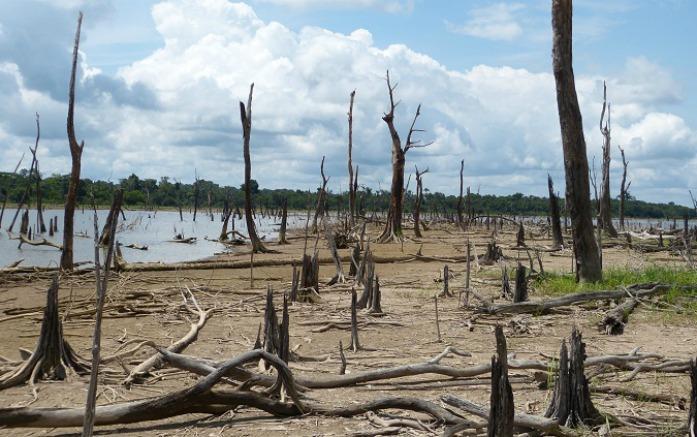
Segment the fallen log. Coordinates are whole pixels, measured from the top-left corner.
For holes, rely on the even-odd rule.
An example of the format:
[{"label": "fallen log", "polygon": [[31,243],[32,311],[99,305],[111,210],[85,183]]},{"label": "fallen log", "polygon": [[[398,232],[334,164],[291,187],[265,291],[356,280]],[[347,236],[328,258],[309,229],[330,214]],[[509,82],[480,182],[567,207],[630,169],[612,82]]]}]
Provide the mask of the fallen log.
[{"label": "fallen log", "polygon": [[[475,312],[490,314],[520,314],[525,313],[540,314],[544,314],[556,308],[574,305],[581,303],[599,300],[607,300],[618,299],[627,296],[627,290],[613,290],[611,291],[602,291],[580,292],[557,298],[538,302],[530,302],[510,303],[485,307],[478,307]],[[634,294],[637,298],[654,296],[666,293],[672,286],[664,284],[642,284],[628,287],[632,291],[636,290]]]},{"label": "fallen log", "polygon": [[[554,420],[543,417],[522,413],[515,412],[513,421],[515,427],[522,428],[539,432],[545,435],[564,437],[578,435],[575,431],[559,425]],[[476,404],[467,400],[459,398],[453,395],[446,394],[441,396],[441,400],[447,404],[479,417],[488,418],[490,413],[488,408]]]},{"label": "fallen log", "polygon": [[624,333],[624,328],[628,321],[628,317],[634,310],[640,301],[633,296],[626,299],[623,303],[608,311],[599,324],[599,328],[608,335],[620,335]]},{"label": "fallen log", "polygon": [[25,234],[19,234],[20,243],[18,247],[20,249],[23,244],[27,244],[33,246],[47,246],[55,248],[59,250],[63,250],[63,246],[59,244],[50,241],[45,238],[35,239],[29,239]]}]

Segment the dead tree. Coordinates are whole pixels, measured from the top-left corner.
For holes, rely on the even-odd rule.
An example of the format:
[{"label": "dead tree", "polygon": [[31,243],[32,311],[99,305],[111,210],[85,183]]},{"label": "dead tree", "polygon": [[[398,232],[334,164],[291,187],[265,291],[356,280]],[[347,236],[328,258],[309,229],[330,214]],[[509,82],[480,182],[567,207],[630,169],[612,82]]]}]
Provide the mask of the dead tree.
[{"label": "dead tree", "polygon": [[460,162],[459,185],[459,194],[457,208],[457,212],[458,226],[463,230],[465,230],[465,223],[463,219],[463,179],[464,163],[464,159]]},{"label": "dead tree", "polygon": [[416,187],[415,199],[413,216],[414,222],[414,232],[416,237],[421,238],[422,236],[420,228],[421,224],[420,216],[421,214],[421,206],[423,199],[423,182],[422,178],[424,174],[428,173],[429,169],[427,168],[423,171],[419,173],[418,167],[415,166],[416,182],[417,186]]},{"label": "dead tree", "polygon": [[34,172],[36,197],[37,219],[37,226],[39,233],[45,233],[46,229],[43,214],[41,183],[41,178],[39,170],[39,165],[38,158],[36,157],[40,136],[40,129],[39,114],[36,112],[36,120],[37,134],[34,149],[30,149],[36,163],[35,165]]},{"label": "dead tree", "polygon": [[227,231],[230,218],[232,211],[228,209],[227,209],[224,215],[223,223],[221,231],[219,238],[220,241],[224,241],[228,240],[228,231]]},{"label": "dead tree", "polygon": [[353,120],[353,112],[354,100],[356,91],[355,90],[350,93],[350,102],[348,116],[348,165],[349,187],[349,223],[351,230],[355,224],[356,210],[356,197],[357,175],[354,181],[354,172],[352,160],[353,134],[352,126]]},{"label": "dead tree", "polygon": [[318,220],[323,217],[326,209],[325,205],[326,201],[326,188],[329,178],[325,176],[324,170],[324,166],[325,156],[323,156],[321,161],[320,172],[322,180],[322,184],[318,192],[317,203],[313,220],[311,233],[314,234],[318,233]]},{"label": "dead tree", "polygon": [[562,233],[560,211],[558,199],[554,191],[553,182],[551,177],[548,173],[548,186],[550,210],[550,216],[552,231],[553,243],[554,247],[559,248],[563,247],[564,242]]},{"label": "dead tree", "polygon": [[333,261],[335,265],[336,271],[335,275],[331,278],[327,285],[333,285],[339,283],[343,283],[347,282],[344,273],[342,264],[341,259],[338,253],[336,240],[338,235],[332,230],[328,226],[325,235],[327,242]]},{"label": "dead tree", "polygon": [[378,238],[378,242],[402,241],[403,236],[402,229],[403,198],[405,157],[407,152],[412,148],[428,146],[431,143],[421,144],[412,138],[414,133],[424,131],[420,129],[415,129],[415,125],[420,113],[421,105],[418,105],[416,112],[406,139],[406,143],[402,147],[402,142],[394,125],[394,111],[398,103],[394,99],[394,90],[397,85],[392,86],[390,81],[389,70],[386,77],[390,103],[390,111],[384,114],[383,119],[387,125],[389,130],[392,142],[392,179],[391,186],[390,205],[385,227],[382,233]]},{"label": "dead tree", "polygon": [[72,67],[69,86],[69,94],[67,124],[67,134],[69,142],[72,163],[68,189],[65,202],[63,228],[63,249],[60,264],[62,270],[69,271],[73,270],[73,250],[74,216],[77,199],[77,192],[80,180],[81,162],[81,157],[84,146],[84,141],[78,143],[75,135],[74,120],[75,90],[76,75],[80,36],[83,15],[80,11],[78,19],[72,58]]},{"label": "dead tree", "polygon": [[101,236],[99,239],[99,245],[103,247],[108,247],[111,245],[111,241],[114,236],[111,232],[116,232],[116,227],[112,225],[114,223],[118,221],[118,216],[121,210],[121,206],[123,201],[123,190],[117,189],[115,192],[112,206],[109,211]]},{"label": "dead tree", "polygon": [[358,333],[357,310],[357,297],[355,289],[352,288],[351,293],[351,342],[349,346],[349,349],[356,353],[361,347],[359,342]]},{"label": "dead tree", "polygon": [[194,200],[193,198],[194,206],[193,220],[195,223],[199,204],[199,178],[198,178],[196,170],[195,171],[195,178],[193,186],[194,192],[193,191]]},{"label": "dead tree", "polygon": [[245,211],[245,217],[248,235],[252,245],[252,251],[256,253],[267,253],[271,251],[265,247],[257,234],[255,223],[252,214],[251,172],[250,144],[252,124],[252,101],[254,84],[250,84],[250,90],[246,107],[243,101],[239,102],[242,128],[243,132],[243,152],[245,164],[245,178],[244,189]]},{"label": "dead tree", "polygon": [[688,422],[688,435],[691,437],[697,436],[697,362],[694,358],[690,362],[691,393],[690,398],[690,406]]},{"label": "dead tree", "polygon": [[519,224],[519,226],[516,237],[516,243],[517,247],[524,247],[526,246],[525,241],[525,230],[522,221]]},{"label": "dead tree", "polygon": [[491,365],[491,384],[490,407],[487,429],[487,437],[507,437],[513,435],[514,423],[514,404],[512,388],[508,378],[507,355],[507,349],[506,340],[501,326],[497,325],[495,329],[496,343],[496,354],[492,356]]},{"label": "dead tree", "polygon": [[519,262],[517,267],[516,274],[516,282],[514,294],[513,299],[514,303],[524,302],[528,300],[528,288],[526,267]]},{"label": "dead tree", "polygon": [[566,203],[572,223],[572,234],[576,257],[578,280],[594,282],[602,279],[602,267],[598,245],[595,239],[590,204],[590,190],[588,178],[589,173],[582,119],[577,97],[572,62],[572,0],[553,0],[552,6],[553,44],[553,62],[558,109],[563,147],[566,178]]},{"label": "dead tree", "polygon": [[287,208],[288,200],[285,196],[282,201],[282,214],[278,240],[278,245],[285,245],[290,243],[286,240],[287,223],[288,213]]},{"label": "dead tree", "polygon": [[442,297],[452,297],[453,295],[449,288],[449,284],[450,274],[448,265],[446,264],[443,269],[443,288],[439,296]]},{"label": "dead tree", "polygon": [[623,232],[625,229],[625,204],[628,197],[629,188],[631,184],[631,181],[627,182],[627,173],[628,161],[626,160],[625,153],[624,149],[619,145],[618,147],[620,151],[622,160],[623,168],[623,173],[621,181],[620,191],[619,208],[619,218],[620,228]]},{"label": "dead tree", "polygon": [[360,298],[357,303],[357,307],[360,309],[366,309],[373,299],[375,283],[375,263],[371,252],[367,251],[364,257],[364,265],[362,269],[360,269],[362,275],[362,279],[361,281],[364,287],[363,291]]},{"label": "dead tree", "polygon": [[599,325],[599,328],[608,335],[619,335],[623,334],[626,325],[628,321],[629,314],[631,314],[638,304],[640,302],[633,296],[626,299],[625,301],[609,311],[604,315]]},{"label": "dead tree", "polygon": [[[603,88],[603,106],[600,121],[600,131],[604,139],[603,145],[602,180],[599,215],[599,226],[611,237],[617,237],[617,233],[612,222],[611,207],[610,184],[611,140],[611,107],[607,100],[607,94],[606,85],[604,81]],[[606,109],[607,109],[607,119],[603,127],[603,123]]]},{"label": "dead tree", "polygon": [[510,299],[513,297],[513,293],[511,291],[509,276],[507,266],[506,264],[502,263],[501,267],[502,275],[501,297],[505,299]]},{"label": "dead tree", "polygon": [[58,293],[59,289],[58,276],[55,275],[47,293],[47,301],[41,326],[40,333],[36,348],[29,358],[16,368],[0,377],[0,390],[27,382],[33,384],[35,380],[43,378],[57,380],[64,380],[70,370],[80,374],[88,373],[90,368],[86,361],[76,354],[63,335],[62,320],[58,311]]},{"label": "dead tree", "polygon": [[109,224],[108,235],[112,236],[107,243],[108,247],[103,272],[101,270],[99,252],[100,240],[98,236],[98,224],[96,206],[94,210],[95,254],[95,272],[97,304],[96,302],[95,321],[92,349],[92,360],[83,428],[83,436],[91,437],[93,430],[96,405],[97,387],[97,381],[99,369],[101,346],[101,329],[103,312],[106,296],[110,270],[115,244],[115,237],[119,213],[123,199],[123,190],[117,188],[109,214],[112,220]]},{"label": "dead tree", "polygon": [[570,347],[567,353],[566,341],[563,341],[561,346],[558,372],[551,402],[546,412],[545,417],[553,418],[561,425],[573,428],[583,425],[596,425],[605,421],[603,417],[594,406],[591,400],[589,385],[584,373],[584,362],[586,358],[585,345],[578,330],[574,327],[569,341]]}]

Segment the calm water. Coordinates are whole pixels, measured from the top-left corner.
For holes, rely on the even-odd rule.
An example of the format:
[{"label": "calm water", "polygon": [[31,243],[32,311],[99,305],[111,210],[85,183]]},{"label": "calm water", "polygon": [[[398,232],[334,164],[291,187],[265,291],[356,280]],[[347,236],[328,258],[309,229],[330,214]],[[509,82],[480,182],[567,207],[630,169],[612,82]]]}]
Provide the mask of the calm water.
[{"label": "calm water", "polygon": [[[226,250],[226,246],[206,239],[217,239],[222,229],[221,213],[214,214],[214,221],[208,214],[199,212],[194,223],[192,213],[183,213],[184,221],[180,221],[178,212],[166,211],[125,211],[126,221],[120,216],[116,240],[124,246],[131,244],[147,246],[149,250],[139,250],[122,247],[123,256],[129,262],[163,262],[167,263],[203,259]],[[60,258],[60,250],[51,247],[23,245],[21,249],[17,248],[19,241],[12,239],[6,230],[14,214],[14,210],[6,210],[0,233],[0,267],[6,266],[20,259],[24,259],[20,266],[57,266]],[[85,209],[76,211],[75,220],[74,262],[94,261],[94,236],[93,211]],[[268,241],[276,239],[280,225],[280,218],[262,218],[259,214],[256,221],[258,234]],[[63,210],[46,210],[43,218],[48,226],[49,218],[58,217],[58,233],[50,238],[47,232],[44,238],[62,245]],[[304,226],[305,216],[288,214],[288,229]],[[193,244],[186,244],[167,242],[180,232],[185,238],[196,237],[197,241]],[[245,220],[234,220],[235,229],[247,236]],[[98,216],[100,233],[105,222],[108,210],[98,210]],[[30,225],[35,228],[36,218],[36,210],[30,210]],[[19,232],[19,217],[14,227],[15,235]],[[228,230],[230,232],[233,219],[231,218]],[[41,237],[35,234],[34,239]]]}]

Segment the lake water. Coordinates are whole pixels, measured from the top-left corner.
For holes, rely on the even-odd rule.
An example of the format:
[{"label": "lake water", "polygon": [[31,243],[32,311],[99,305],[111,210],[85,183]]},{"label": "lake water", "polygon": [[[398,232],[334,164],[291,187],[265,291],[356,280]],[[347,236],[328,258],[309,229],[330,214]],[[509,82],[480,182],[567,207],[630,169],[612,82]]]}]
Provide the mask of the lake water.
[{"label": "lake water", "polygon": [[[177,211],[124,211],[126,220],[119,216],[117,235],[117,241],[124,246],[131,244],[147,246],[149,250],[139,250],[122,247],[122,253],[127,262],[163,262],[168,263],[203,259],[228,249],[224,245],[206,239],[217,239],[222,229],[221,213],[213,213],[213,221],[207,213],[199,211],[195,223],[191,213],[185,212],[181,222]],[[18,250],[19,241],[10,237],[18,237],[20,217],[14,227],[14,234],[10,235],[6,230],[9,226],[15,211],[8,208],[5,213],[0,234],[0,268],[15,262],[20,259],[25,259],[19,266],[57,266],[60,259],[60,251],[54,247],[24,245]],[[75,214],[74,262],[94,261],[94,235],[93,210],[77,210]],[[256,224],[258,235],[269,241],[277,239],[281,218],[263,218],[257,214]],[[43,236],[50,241],[62,244],[63,238],[63,210],[45,210],[44,217],[47,227],[50,218],[58,217],[58,231],[52,238],[47,233]],[[303,214],[288,214],[288,229],[304,226],[305,218]],[[197,241],[192,244],[186,244],[170,242],[176,234],[182,234],[185,238],[196,237]],[[235,229],[247,236],[246,224],[243,216],[241,220],[234,220]],[[100,233],[108,214],[108,210],[98,210],[99,229]],[[30,210],[30,224],[34,229],[36,222],[36,210]],[[232,229],[232,217],[227,231]],[[37,234],[34,239],[41,238]]]}]

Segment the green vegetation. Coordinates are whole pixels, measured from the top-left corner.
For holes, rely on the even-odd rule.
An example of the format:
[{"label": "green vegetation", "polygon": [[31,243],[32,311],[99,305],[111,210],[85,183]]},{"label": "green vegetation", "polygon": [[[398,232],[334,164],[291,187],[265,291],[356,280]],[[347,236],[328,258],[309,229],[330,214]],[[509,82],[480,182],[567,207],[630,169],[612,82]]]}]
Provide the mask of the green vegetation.
[{"label": "green vegetation", "polygon": [[[536,280],[535,289],[546,295],[561,295],[583,291],[616,290],[630,285],[644,283],[659,283],[668,284],[672,287],[667,296],[668,303],[682,297],[697,297],[697,270],[679,267],[651,266],[643,269],[606,268],[603,272],[603,281],[596,283],[577,283],[573,274],[567,274],[547,273]],[[686,291],[687,286],[696,288]]]},{"label": "green vegetation", "polygon": [[[243,188],[224,186],[202,179],[194,184],[184,184],[165,176],[158,179],[141,179],[133,174],[117,183],[87,179],[82,179],[78,191],[78,203],[89,204],[91,192],[99,205],[110,205],[114,188],[120,186],[125,190],[124,201],[129,208],[148,207],[165,207],[174,208],[180,205],[187,209],[193,205],[197,184],[199,205],[201,209],[207,208],[209,192],[213,207],[222,207],[226,199],[234,207],[243,205]],[[516,194],[501,196],[472,194],[472,203],[475,214],[492,214],[545,216],[548,212],[548,198]],[[279,208],[283,198],[288,198],[288,208],[297,210],[315,206],[317,190],[261,189],[254,179],[251,183],[257,205],[269,208]],[[672,203],[660,204],[640,201],[630,197],[626,207],[626,217],[665,219],[670,218],[695,217],[695,210]],[[28,170],[24,169],[15,175],[0,172],[0,201],[6,191],[9,204],[19,201],[28,183]],[[68,175],[53,175],[42,179],[42,194],[44,204],[59,205],[63,203],[68,184]],[[390,195],[389,191],[361,187],[358,194],[358,206],[361,211],[384,211],[388,209]],[[456,210],[458,197],[425,190],[422,211],[434,211],[451,214]],[[348,204],[348,193],[328,193],[328,207],[333,210],[346,208]],[[410,191],[406,194],[405,207],[408,212],[414,203],[414,194]],[[612,204],[617,215],[618,203],[615,199]]]}]

